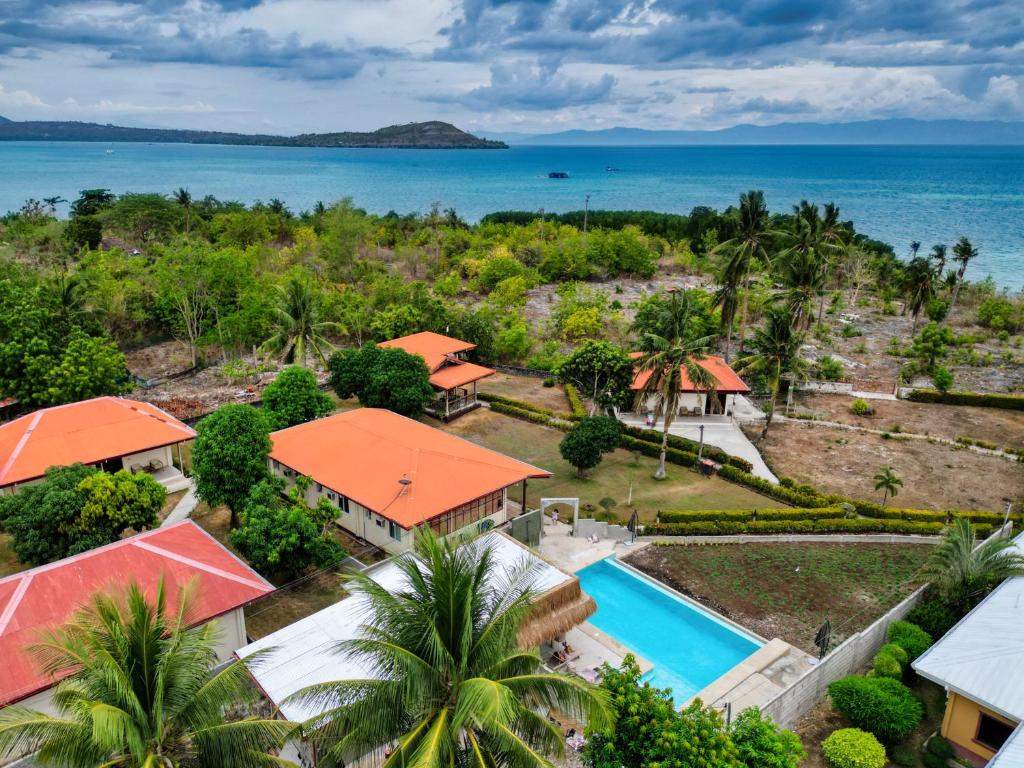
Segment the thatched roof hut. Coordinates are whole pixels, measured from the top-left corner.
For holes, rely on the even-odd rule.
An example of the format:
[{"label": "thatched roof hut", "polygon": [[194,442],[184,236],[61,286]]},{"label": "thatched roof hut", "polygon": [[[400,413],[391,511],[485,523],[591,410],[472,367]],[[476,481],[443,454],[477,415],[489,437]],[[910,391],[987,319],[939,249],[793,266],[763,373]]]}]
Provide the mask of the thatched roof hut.
[{"label": "thatched roof hut", "polygon": [[593,599],[582,591],[578,578],[573,577],[539,595],[534,601],[534,609],[521,628],[518,637],[520,647],[531,648],[552,640],[582,623],[596,611],[597,606]]}]

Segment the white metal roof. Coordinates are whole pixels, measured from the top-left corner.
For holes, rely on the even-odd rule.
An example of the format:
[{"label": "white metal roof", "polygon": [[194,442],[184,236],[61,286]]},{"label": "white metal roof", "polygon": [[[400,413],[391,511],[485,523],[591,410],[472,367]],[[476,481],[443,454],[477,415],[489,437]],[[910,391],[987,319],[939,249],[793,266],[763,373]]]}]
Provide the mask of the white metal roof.
[{"label": "white metal roof", "polygon": [[[917,673],[986,707],[1013,720],[1024,721],[1024,577],[1015,577],[1006,580],[944,636],[911,664]],[[1024,552],[1024,533],[1015,540],[1018,551]]]},{"label": "white metal roof", "polygon": [[997,754],[988,764],[987,768],[1024,768],[1024,725],[1020,725],[1013,733]]},{"label": "white metal roof", "polygon": [[[315,710],[292,703],[281,704],[286,697],[312,684],[347,679],[358,679],[370,676],[369,670],[357,661],[338,654],[334,650],[338,642],[359,636],[360,626],[368,619],[366,599],[360,596],[344,598],[333,605],[283,628],[238,650],[236,655],[244,659],[256,652],[272,649],[252,670],[253,677],[265,693],[289,720],[300,722],[319,713]],[[497,532],[492,532],[478,539],[474,545],[490,548],[497,572],[508,572],[529,562],[532,567],[532,588],[540,594],[574,577],[543,561],[515,541]],[[403,588],[406,579],[392,560],[368,571],[372,578],[391,592],[397,592]]]}]

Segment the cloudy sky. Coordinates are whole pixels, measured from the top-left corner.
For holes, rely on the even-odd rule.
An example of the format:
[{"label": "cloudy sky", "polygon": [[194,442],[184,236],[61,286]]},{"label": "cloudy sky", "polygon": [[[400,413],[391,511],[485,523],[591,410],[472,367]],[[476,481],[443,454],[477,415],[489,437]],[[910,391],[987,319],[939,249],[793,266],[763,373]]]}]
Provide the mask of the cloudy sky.
[{"label": "cloudy sky", "polygon": [[443,118],[469,130],[540,131],[625,125],[652,128],[717,128],[745,122],[840,121],[888,117],[1024,119],[1024,14],[1020,0],[409,0],[0,0],[0,114],[13,119],[73,119],[124,124],[283,133],[372,128],[400,122]]}]

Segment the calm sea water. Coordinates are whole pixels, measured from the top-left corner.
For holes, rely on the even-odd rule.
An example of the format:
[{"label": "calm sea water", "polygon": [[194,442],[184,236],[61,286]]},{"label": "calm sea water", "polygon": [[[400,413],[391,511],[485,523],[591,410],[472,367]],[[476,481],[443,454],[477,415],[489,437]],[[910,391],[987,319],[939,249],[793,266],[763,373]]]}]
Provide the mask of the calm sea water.
[{"label": "calm sea water", "polygon": [[[587,194],[592,208],[656,210],[683,213],[700,204],[721,209],[736,202],[741,190],[763,189],[771,210],[784,211],[802,198],[840,204],[844,219],[854,219],[859,230],[891,244],[904,256],[912,240],[922,241],[925,251],[935,242],[951,243],[961,235],[969,236],[982,253],[969,272],[976,279],[991,274],[1000,286],[1024,287],[1024,147],[693,147],[607,148],[521,147],[503,151],[327,149],[143,144],[0,142],[0,211],[16,209],[29,197],[74,196],[80,188],[105,187],[115,191],[169,191],[184,186],[194,194],[249,202],[279,197],[295,210],[348,196],[359,206],[376,213],[426,211],[434,201],[472,221],[493,210],[540,209],[555,212],[582,208]],[[569,179],[547,179],[551,170],[568,171]]]}]

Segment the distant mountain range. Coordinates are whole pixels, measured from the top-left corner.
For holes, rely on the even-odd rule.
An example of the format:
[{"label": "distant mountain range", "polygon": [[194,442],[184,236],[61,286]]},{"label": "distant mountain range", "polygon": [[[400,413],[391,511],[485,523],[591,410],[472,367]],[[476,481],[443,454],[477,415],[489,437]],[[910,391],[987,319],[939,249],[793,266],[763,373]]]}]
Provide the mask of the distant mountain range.
[{"label": "distant mountain range", "polygon": [[726,145],[877,145],[883,144],[936,145],[1024,145],[1024,122],[944,120],[889,119],[842,123],[788,123],[766,126],[744,124],[717,130],[651,130],[621,127],[602,130],[573,130],[544,134],[480,132],[481,136],[503,141],[511,145],[533,146],[621,146]]},{"label": "distant mountain range", "polygon": [[316,133],[287,136],[245,134],[211,131],[137,128],[68,121],[30,121],[16,122],[0,116],[0,141],[54,141],[133,142],[213,144],[307,147],[374,148],[499,149],[508,148],[502,141],[481,139],[446,122],[434,121],[391,126],[371,132]]}]

